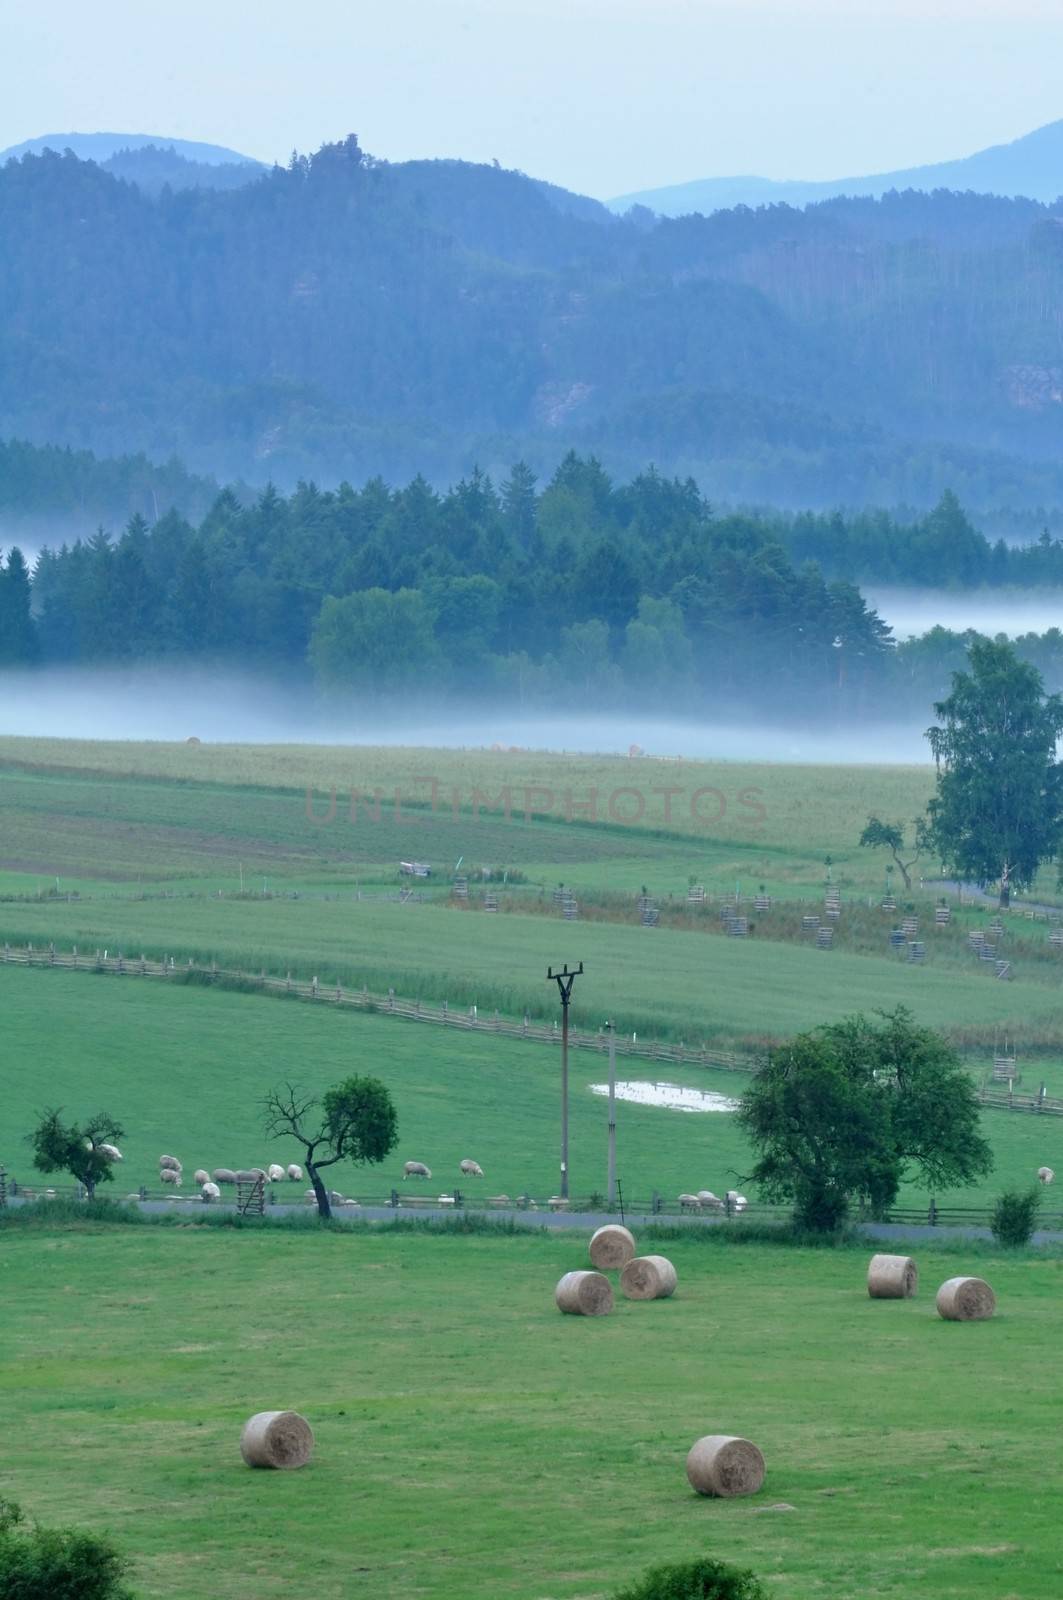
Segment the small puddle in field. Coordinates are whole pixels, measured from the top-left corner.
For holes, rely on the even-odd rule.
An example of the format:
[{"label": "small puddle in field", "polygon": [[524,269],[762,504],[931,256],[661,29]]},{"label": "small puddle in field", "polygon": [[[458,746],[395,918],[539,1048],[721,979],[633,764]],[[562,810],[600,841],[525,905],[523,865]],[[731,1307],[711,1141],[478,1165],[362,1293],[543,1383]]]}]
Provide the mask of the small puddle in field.
[{"label": "small puddle in field", "polygon": [[[643,1081],[621,1081],[614,1086],[617,1100],[692,1113],[719,1112],[732,1112],[738,1109],[739,1102],[720,1093],[682,1087],[674,1084]],[[592,1093],[604,1096],[608,1095],[608,1084],[591,1084]]]}]

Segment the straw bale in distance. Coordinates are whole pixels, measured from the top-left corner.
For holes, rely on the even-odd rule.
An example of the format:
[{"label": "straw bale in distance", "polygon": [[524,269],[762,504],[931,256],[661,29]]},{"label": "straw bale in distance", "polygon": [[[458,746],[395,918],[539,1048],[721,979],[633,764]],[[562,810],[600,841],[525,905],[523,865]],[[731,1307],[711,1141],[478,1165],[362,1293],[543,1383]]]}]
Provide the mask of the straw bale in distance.
[{"label": "straw bale in distance", "polygon": [[621,1274],[621,1291],[627,1299],[646,1300],[669,1297],[674,1293],[677,1282],[677,1274],[672,1262],[658,1254],[635,1258],[626,1263]]},{"label": "straw bale in distance", "polygon": [[293,1411],[269,1411],[254,1414],[243,1427],[240,1446],[243,1459],[249,1466],[283,1469],[292,1469],[304,1466],[310,1459],[314,1443],[312,1431],[305,1418]]},{"label": "straw bale in distance", "polygon": [[590,1258],[595,1268],[602,1270],[615,1270],[621,1268],[635,1256],[636,1242],[630,1231],[621,1225],[605,1225],[596,1230],[590,1239],[589,1250]]},{"label": "straw bale in distance", "polygon": [[910,1298],[918,1292],[918,1271],[914,1260],[908,1256],[880,1253],[872,1256],[868,1270],[868,1293],[871,1298]]},{"label": "straw bale in distance", "polygon": [[692,1486],[699,1494],[726,1497],[754,1494],[761,1488],[765,1473],[764,1457],[756,1445],[740,1437],[709,1434],[698,1440],[690,1450],[686,1463],[687,1476]]},{"label": "straw bale in distance", "polygon": [[995,1297],[990,1285],[980,1278],[962,1276],[949,1279],[939,1287],[936,1299],[937,1310],[942,1318],[956,1321],[983,1320],[992,1316],[995,1310]]},{"label": "straw bale in distance", "polygon": [[555,1289],[555,1300],[559,1310],[567,1314],[591,1316],[605,1315],[613,1310],[614,1302],[612,1288],[607,1278],[600,1273],[589,1271],[571,1271],[563,1276]]}]

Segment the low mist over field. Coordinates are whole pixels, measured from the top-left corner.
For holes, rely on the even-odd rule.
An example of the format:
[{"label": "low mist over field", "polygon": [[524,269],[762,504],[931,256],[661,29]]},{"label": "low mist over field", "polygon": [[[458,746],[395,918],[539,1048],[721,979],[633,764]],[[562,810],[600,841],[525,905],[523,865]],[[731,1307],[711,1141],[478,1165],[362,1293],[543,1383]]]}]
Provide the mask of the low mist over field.
[{"label": "low mist over field", "polygon": [[552,715],[496,705],[487,709],[455,701],[405,710],[329,703],[309,689],[292,689],[275,680],[171,668],[154,671],[56,671],[0,674],[0,736],[178,741],[195,738],[205,742],[400,745],[445,748],[517,747],[531,749],[629,754],[632,746],[649,756],[789,762],[924,762],[928,757],[921,724],[839,722],[826,713],[804,725],[777,723],[735,707],[728,718],[709,708],[704,718],[659,717],[643,709],[624,714]]},{"label": "low mist over field", "polygon": [[1063,589],[947,591],[936,589],[882,588],[872,587],[866,591],[867,601],[890,626],[898,640],[918,636],[937,626],[960,632],[971,628],[992,637],[1001,633],[1013,638],[1029,633],[1043,633],[1053,628],[1063,627]]}]

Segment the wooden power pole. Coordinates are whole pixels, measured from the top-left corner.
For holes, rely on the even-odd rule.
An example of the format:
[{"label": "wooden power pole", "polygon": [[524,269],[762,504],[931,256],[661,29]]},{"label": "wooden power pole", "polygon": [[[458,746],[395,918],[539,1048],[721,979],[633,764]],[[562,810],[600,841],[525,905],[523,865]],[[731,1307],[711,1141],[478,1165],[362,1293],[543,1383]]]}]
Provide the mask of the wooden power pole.
[{"label": "wooden power pole", "polygon": [[576,977],[583,974],[583,964],[581,960],[578,968],[571,971],[566,967],[558,973],[548,967],[547,979],[557,982],[562,1008],[561,1141],[561,1177],[560,1194],[562,1199],[567,1199],[569,1195],[568,1130],[568,1066],[569,1008],[574,981]]}]

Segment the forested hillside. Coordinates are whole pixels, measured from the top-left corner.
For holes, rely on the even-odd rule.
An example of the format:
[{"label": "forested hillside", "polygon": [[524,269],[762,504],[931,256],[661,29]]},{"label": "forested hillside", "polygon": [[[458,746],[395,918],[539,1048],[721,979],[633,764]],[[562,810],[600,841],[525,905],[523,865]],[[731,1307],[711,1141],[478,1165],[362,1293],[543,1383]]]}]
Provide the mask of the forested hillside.
[{"label": "forested hillside", "polygon": [[708,495],[815,507],[840,502],[931,506],[949,485],[971,506],[1052,504],[1063,497],[1057,445],[1063,396],[1063,208],[973,195],[911,194],[655,222],[642,213],[624,219],[514,173],[452,162],[376,163],[351,139],[231,192],[193,190],[152,196],[90,163],[45,152],[0,169],[0,436],[186,461],[194,471],[290,486],[300,477],[453,481],[478,463],[498,476],[520,455],[544,472],[569,445],[596,452],[609,469],[630,477],[648,461],[698,478]]},{"label": "forested hillside", "polygon": [[[168,659],[256,667],[358,697],[459,695],[545,706],[561,693],[585,706],[645,705],[725,716],[751,710],[870,716],[922,715],[964,660],[965,637],[940,629],[899,647],[849,577],[856,566],[888,579],[896,565],[927,582],[1063,583],[1063,543],[1047,538],[1021,550],[990,544],[973,529],[954,496],[909,525],[882,515],[718,515],[693,484],[647,471],[628,484],[614,484],[596,461],[569,454],[543,488],[525,464],[515,466],[498,488],[479,472],[439,495],[421,477],[393,492],[380,479],[326,493],[304,484],[288,499],[270,489],[246,506],[225,490],[198,527],[171,511],[152,528],[136,516],[116,542],[102,532],[41,556],[32,584],[17,552],[0,571],[0,665],[81,665]],[[1055,631],[1019,644],[1053,682],[1063,681],[1063,635]]]}]

